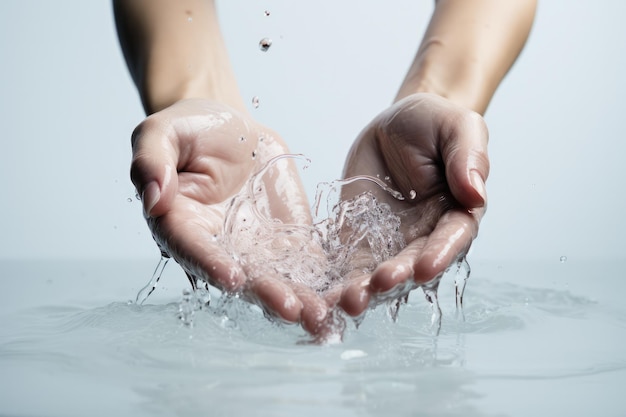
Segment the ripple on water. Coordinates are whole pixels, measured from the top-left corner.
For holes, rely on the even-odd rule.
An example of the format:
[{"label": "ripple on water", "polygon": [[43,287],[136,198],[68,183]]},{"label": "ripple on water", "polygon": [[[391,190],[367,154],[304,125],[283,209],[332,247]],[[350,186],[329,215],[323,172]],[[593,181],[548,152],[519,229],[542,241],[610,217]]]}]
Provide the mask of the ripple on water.
[{"label": "ripple on water", "polygon": [[626,358],[618,343],[611,343],[624,329],[624,317],[609,310],[602,304],[564,290],[531,288],[479,278],[469,282],[465,305],[465,317],[456,314],[453,281],[444,276],[440,290],[443,318],[440,335],[434,337],[430,324],[431,308],[420,293],[414,292],[394,323],[383,307],[371,311],[358,329],[349,325],[343,344],[323,347],[297,344],[304,334],[300,327],[272,324],[259,309],[238,299],[220,300],[216,295],[210,309],[198,311],[191,329],[178,320],[178,302],[159,305],[116,303],[94,308],[40,307],[3,320],[3,337],[0,342],[0,364],[35,379],[43,373],[57,375],[59,386],[74,381],[87,382],[95,378],[105,391],[107,386],[124,387],[142,399],[141,406],[148,414],[174,413],[200,416],[208,407],[217,413],[247,412],[256,407],[287,413],[301,411],[305,405],[336,415],[347,409],[379,415],[374,410],[393,410],[401,414],[417,408],[436,414],[448,409],[448,415],[483,415],[471,403],[478,395],[472,387],[475,381],[483,379],[513,380],[569,378],[624,369]]}]

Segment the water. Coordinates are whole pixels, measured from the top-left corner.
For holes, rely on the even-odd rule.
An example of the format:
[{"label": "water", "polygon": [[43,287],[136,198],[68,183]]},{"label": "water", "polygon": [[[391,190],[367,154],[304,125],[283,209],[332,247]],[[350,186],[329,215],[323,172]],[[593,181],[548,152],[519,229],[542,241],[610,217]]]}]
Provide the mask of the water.
[{"label": "water", "polygon": [[[626,409],[622,391],[626,377],[626,312],[621,295],[626,289],[622,262],[585,262],[571,258],[566,262],[475,262],[463,302],[465,319],[456,313],[454,271],[442,278],[438,294],[443,315],[439,336],[433,336],[430,324],[432,312],[422,293],[414,291],[394,323],[382,307],[370,312],[358,330],[349,325],[343,344],[325,346],[299,345],[304,332],[296,326],[278,326],[265,319],[261,311],[236,299],[212,299],[210,308],[196,310],[191,328],[180,317],[181,292],[188,285],[186,276],[172,263],[165,271],[154,293],[143,306],[126,302],[137,293],[152,262],[1,261],[2,288],[0,305],[0,415],[39,416],[170,416],[174,415],[197,416],[317,416],[321,413],[330,416],[555,416],[624,416]],[[225,308],[235,313],[231,319],[223,315]]]},{"label": "water", "polygon": [[252,104],[254,108],[258,108],[260,104],[260,101],[258,96],[254,96],[252,99]]},{"label": "water", "polygon": [[[313,225],[285,224],[272,217],[263,181],[264,174],[276,165],[283,163],[285,158],[299,158],[308,163],[306,158],[296,155],[282,155],[268,162],[242,189],[232,200],[227,211],[223,234],[219,238],[220,243],[243,267],[250,279],[270,274],[304,284],[321,293],[344,280],[346,276],[356,268],[353,260],[358,259],[358,269],[371,272],[378,264],[399,252],[406,245],[400,229],[400,218],[394,215],[388,205],[380,202],[370,193],[361,194],[350,200],[338,203],[340,186],[356,181],[372,181],[398,198],[403,199],[401,195],[376,178],[363,176],[319,185],[313,210],[317,217]],[[324,202],[327,210],[321,207]]]},{"label": "water", "polygon": [[272,44],[272,40],[269,38],[264,38],[259,41],[259,49],[264,52],[267,52],[271,46]]}]

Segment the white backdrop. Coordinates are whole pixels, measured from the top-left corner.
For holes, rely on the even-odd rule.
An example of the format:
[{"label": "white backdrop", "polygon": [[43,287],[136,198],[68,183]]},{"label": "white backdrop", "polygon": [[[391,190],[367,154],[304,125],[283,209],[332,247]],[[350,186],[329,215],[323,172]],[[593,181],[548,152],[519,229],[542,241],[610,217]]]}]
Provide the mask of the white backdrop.
[{"label": "white backdrop", "polygon": [[[0,258],[90,259],[159,258],[141,215],[140,203],[132,199],[134,191],[128,177],[131,131],[144,115],[120,53],[109,1],[62,0],[58,2],[7,0],[0,2],[0,112],[2,147],[0,154]],[[488,185],[490,206],[472,253],[473,260],[530,259],[593,259],[624,258],[622,236],[626,235],[624,184],[626,169],[622,160],[626,150],[622,125],[626,87],[626,29],[623,22],[626,4],[619,0],[542,0],[531,37],[520,59],[499,89],[486,115],[491,134],[490,150],[492,169]],[[314,160],[305,181],[312,196],[315,182],[339,177],[344,156],[358,131],[391,101],[417,47],[433,7],[431,0],[361,1],[357,2],[272,0],[224,0],[219,3],[223,29],[244,97],[259,96],[261,105],[252,114],[284,135],[294,152],[304,153]],[[258,41],[267,35],[275,41],[267,53],[259,52]]]}]

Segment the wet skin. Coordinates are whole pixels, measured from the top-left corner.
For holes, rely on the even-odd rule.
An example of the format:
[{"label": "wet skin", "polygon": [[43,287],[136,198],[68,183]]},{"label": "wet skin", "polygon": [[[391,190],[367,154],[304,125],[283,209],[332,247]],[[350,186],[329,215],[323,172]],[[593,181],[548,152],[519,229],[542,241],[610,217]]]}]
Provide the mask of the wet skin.
[{"label": "wet skin", "polygon": [[[390,178],[390,185],[408,198],[401,202],[372,182],[362,181],[351,183],[342,190],[342,198],[347,199],[366,191],[373,193],[379,200],[390,205],[393,211],[401,217],[403,233],[407,246],[394,257],[378,265],[372,273],[361,272],[364,259],[355,258],[354,270],[341,285],[334,288],[325,295],[329,305],[338,305],[352,316],[359,316],[369,307],[402,296],[415,287],[436,279],[455,261],[465,255],[477,233],[480,220],[486,208],[485,182],[489,171],[487,152],[488,131],[481,116],[438,96],[422,93],[408,96],[380,114],[360,133],[347,158],[343,176],[367,175]],[[363,247],[362,257],[367,258],[368,247]]]},{"label": "wet skin", "polygon": [[[133,154],[131,177],[142,198],[146,218],[154,238],[161,250],[176,260],[192,279],[200,278],[226,292],[239,293],[248,300],[261,306],[268,315],[290,323],[299,322],[306,331],[317,335],[327,313],[327,305],[315,291],[303,285],[294,283],[268,272],[250,280],[250,270],[236,262],[214,238],[222,234],[228,202],[263,164],[274,157],[289,152],[284,141],[275,133],[225,105],[205,99],[190,99],[181,101],[150,116],[138,126],[132,136]],[[272,216],[286,223],[312,224],[307,199],[294,164],[287,163],[262,178],[268,194]]]}]

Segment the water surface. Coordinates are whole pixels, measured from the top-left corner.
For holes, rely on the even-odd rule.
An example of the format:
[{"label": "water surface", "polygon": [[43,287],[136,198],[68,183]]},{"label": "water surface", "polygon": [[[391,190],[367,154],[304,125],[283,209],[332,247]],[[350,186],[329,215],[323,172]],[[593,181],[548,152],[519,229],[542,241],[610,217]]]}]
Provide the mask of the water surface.
[{"label": "water surface", "polygon": [[155,262],[3,261],[0,265],[2,280],[0,314],[0,415],[24,416],[145,415],[231,416],[236,415],[267,416],[388,416],[551,416],[626,415],[622,391],[626,378],[626,310],[620,298],[626,289],[621,263],[586,263],[570,259],[562,263],[557,259],[549,262],[473,263],[473,273],[466,290],[464,316],[455,312],[453,277],[445,276],[439,289],[443,318],[440,334],[435,336],[430,325],[431,311],[420,290],[415,290],[394,324],[383,307],[369,313],[358,330],[350,326],[342,344],[325,346],[299,345],[305,333],[296,326],[278,326],[267,321],[258,310],[242,304],[231,308],[235,316],[228,319],[217,308],[196,312],[192,329],[183,325],[177,317],[181,293],[187,282],[175,264],[169,265],[157,289],[143,307],[129,302],[148,279]]}]

